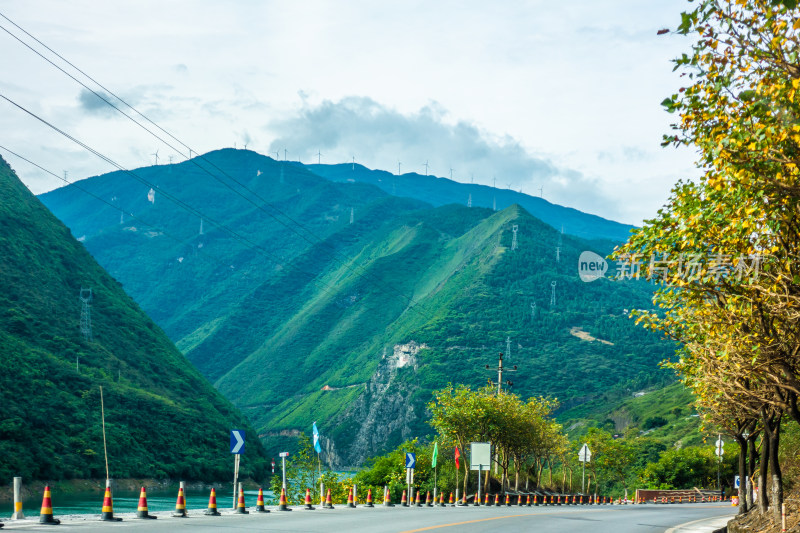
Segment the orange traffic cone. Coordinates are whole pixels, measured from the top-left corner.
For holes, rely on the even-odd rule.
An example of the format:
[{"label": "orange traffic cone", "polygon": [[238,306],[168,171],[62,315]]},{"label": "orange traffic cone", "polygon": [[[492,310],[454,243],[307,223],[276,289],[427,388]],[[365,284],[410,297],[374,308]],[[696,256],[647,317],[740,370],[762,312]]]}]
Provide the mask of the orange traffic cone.
[{"label": "orange traffic cone", "polygon": [[348,493],[347,502],[347,507],[350,508],[354,508],[356,507],[353,499],[353,490],[354,489],[350,488]]},{"label": "orange traffic cone", "polygon": [[269,513],[270,511],[265,508],[262,488],[259,488],[257,499],[256,512],[263,513]]},{"label": "orange traffic cone", "polygon": [[304,509],[307,510],[315,510],[315,509],[312,504],[310,489],[307,488],[307,492],[306,492]]},{"label": "orange traffic cone", "polygon": [[215,489],[211,488],[210,496],[209,501],[208,507],[206,511],[204,511],[204,515],[213,516],[221,516],[217,509],[217,504],[216,500]]},{"label": "orange traffic cone", "polygon": [[530,494],[528,494],[527,499],[526,505],[527,507],[531,507],[532,504]]},{"label": "orange traffic cone", "polygon": [[281,511],[290,511],[292,510],[288,507],[286,494],[285,489],[286,488],[282,488],[280,497],[279,502],[278,510]]},{"label": "orange traffic cone", "polygon": [[390,491],[388,487],[386,487],[384,492],[384,496],[383,505],[387,507],[392,507],[395,505],[391,503],[391,495]]},{"label": "orange traffic cone", "polygon": [[484,500],[484,504],[485,506],[489,506],[490,504],[490,495],[487,493]]},{"label": "orange traffic cone", "polygon": [[431,495],[430,491],[427,491],[426,498],[425,506],[430,507],[434,506],[432,504]]},{"label": "orange traffic cone", "polygon": [[501,505],[500,501],[500,497],[498,492],[495,497],[495,501],[494,505],[496,506],[500,506]]},{"label": "orange traffic cone", "polygon": [[453,492],[451,492],[449,498],[448,502],[450,506],[455,506],[455,502]]},{"label": "orange traffic cone", "polygon": [[334,507],[332,503],[331,492],[330,487],[327,491],[326,498],[324,505],[323,504],[323,509],[334,509]]},{"label": "orange traffic cone", "polygon": [[416,491],[415,502],[416,507],[421,507],[424,505],[423,504],[420,497],[420,492],[418,491]]},{"label": "orange traffic cone", "polygon": [[368,489],[368,491],[365,506],[369,508],[375,507],[374,506],[372,496],[371,489]]},{"label": "orange traffic cone", "polygon": [[439,507],[446,507],[444,492],[441,492],[439,496]]},{"label": "orange traffic cone", "polygon": [[101,520],[106,521],[122,521],[122,518],[115,518],[113,515],[113,502],[110,485],[110,481],[107,481],[106,489],[105,491],[101,515]]},{"label": "orange traffic cone", "polygon": [[175,517],[187,517],[185,500],[183,487],[180,487],[176,503],[175,512],[172,516]]},{"label": "orange traffic cone", "polygon": [[144,519],[156,519],[157,517],[148,514],[148,507],[147,502],[146,491],[145,487],[141,487],[140,495],[138,504],[137,513],[137,518]]},{"label": "orange traffic cone", "polygon": [[505,505],[508,507],[512,506],[511,505],[510,494],[508,493],[506,493],[505,501]]},{"label": "orange traffic cone", "polygon": [[249,511],[246,510],[245,499],[243,488],[242,489],[240,485],[240,488],[237,506],[235,513],[238,514],[249,514]]},{"label": "orange traffic cone", "polygon": [[39,522],[42,524],[60,524],[60,520],[54,519],[53,514],[51,496],[51,492],[49,486],[45,486]]},{"label": "orange traffic cone", "polygon": [[404,490],[401,497],[401,506],[408,507],[407,495],[407,491],[405,490]]}]

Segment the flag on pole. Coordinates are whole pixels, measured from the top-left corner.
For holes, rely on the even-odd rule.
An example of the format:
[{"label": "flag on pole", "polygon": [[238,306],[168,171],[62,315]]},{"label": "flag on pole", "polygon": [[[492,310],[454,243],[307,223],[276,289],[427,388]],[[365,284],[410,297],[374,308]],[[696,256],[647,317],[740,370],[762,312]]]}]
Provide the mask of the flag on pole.
[{"label": "flag on pole", "polygon": [[432,456],[431,468],[435,468],[437,464],[438,448],[438,444],[435,440],[435,443],[434,448]]},{"label": "flag on pole", "polygon": [[457,470],[459,467],[459,463],[460,453],[458,447],[456,447],[455,450],[455,463]]},{"label": "flag on pole", "polygon": [[312,426],[313,441],[313,445],[316,452],[319,453],[321,452],[321,447],[319,442],[320,438],[320,435],[318,429],[315,421]]}]

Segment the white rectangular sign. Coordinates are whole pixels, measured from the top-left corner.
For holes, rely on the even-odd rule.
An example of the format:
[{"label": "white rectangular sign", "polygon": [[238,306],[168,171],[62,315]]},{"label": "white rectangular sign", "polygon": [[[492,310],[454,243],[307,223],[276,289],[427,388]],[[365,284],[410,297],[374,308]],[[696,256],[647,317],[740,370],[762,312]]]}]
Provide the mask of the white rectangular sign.
[{"label": "white rectangular sign", "polygon": [[470,442],[471,449],[470,458],[470,469],[473,470],[484,469],[488,469],[491,465],[491,444],[487,442]]}]

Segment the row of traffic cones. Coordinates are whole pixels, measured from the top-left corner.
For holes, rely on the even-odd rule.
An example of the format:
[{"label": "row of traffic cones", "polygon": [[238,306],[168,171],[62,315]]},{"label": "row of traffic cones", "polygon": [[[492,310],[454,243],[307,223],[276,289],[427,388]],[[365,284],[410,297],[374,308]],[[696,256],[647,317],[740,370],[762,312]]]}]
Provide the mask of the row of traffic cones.
[{"label": "row of traffic cones", "polygon": [[[61,522],[53,517],[51,494],[49,485],[45,488],[40,517],[40,524],[58,524]],[[437,504],[428,490],[423,504],[421,497],[421,492],[417,492],[414,503],[409,502],[406,490],[404,490],[400,502],[402,506],[432,507]],[[113,504],[110,485],[107,485],[104,496],[101,519],[105,521],[122,521],[113,515]],[[137,509],[137,519],[156,519],[156,516],[149,515],[147,503],[146,489],[142,486]],[[187,517],[184,489],[180,487],[174,517]],[[529,494],[523,502],[523,495],[518,495],[515,503],[511,500],[511,495],[505,494],[505,506],[509,507],[513,505],[530,507],[533,503]],[[211,516],[220,516],[217,506],[215,489],[211,488],[208,508],[203,514]],[[244,492],[241,486],[235,513],[240,514],[250,514],[246,509]],[[259,489],[256,506],[256,512],[269,513],[264,504],[263,490]],[[285,489],[281,489],[278,511],[292,511],[288,506]],[[595,498],[589,496],[588,504],[613,504],[613,500],[601,497]],[[542,504],[547,505],[561,505],[561,497],[545,496]],[[330,488],[321,504],[323,509],[334,509],[332,502]],[[315,510],[312,504],[310,489],[306,490],[304,509]],[[572,497],[572,502],[567,495],[564,504],[584,504],[583,497]],[[352,488],[348,492],[347,507],[356,508]],[[383,505],[393,507],[388,487],[384,494]],[[365,507],[374,507],[371,489],[367,493]],[[493,505],[498,507],[502,505],[499,494],[495,494]],[[445,507],[444,493],[440,494],[438,506]],[[490,494],[486,494],[483,505],[491,506]],[[449,505],[455,505],[453,493],[449,494]],[[533,505],[539,505],[538,498],[534,497]]]},{"label": "row of traffic cones", "polygon": [[[60,520],[54,519],[50,486],[45,486],[39,522],[43,524],[60,524]],[[110,485],[106,485],[101,513],[101,521],[122,521],[122,518],[114,517],[113,508],[113,500]],[[137,519],[157,519],[157,517],[149,514],[146,491],[145,487],[141,487],[137,510]],[[186,502],[183,487],[180,487],[173,517],[187,517]],[[220,516],[217,506],[215,489],[212,487],[207,510],[202,514],[210,516]],[[243,489],[240,490],[237,507],[235,512],[239,514],[250,514],[246,509]],[[269,513],[264,504],[263,490],[259,488],[256,511],[260,513]],[[282,489],[279,504],[279,511],[292,511],[288,507],[285,489]],[[310,496],[310,490],[307,490],[306,499],[306,508],[312,510]],[[327,496],[330,503],[330,489]],[[0,522],[0,528],[4,527]],[[367,499],[371,501],[371,496]]]}]

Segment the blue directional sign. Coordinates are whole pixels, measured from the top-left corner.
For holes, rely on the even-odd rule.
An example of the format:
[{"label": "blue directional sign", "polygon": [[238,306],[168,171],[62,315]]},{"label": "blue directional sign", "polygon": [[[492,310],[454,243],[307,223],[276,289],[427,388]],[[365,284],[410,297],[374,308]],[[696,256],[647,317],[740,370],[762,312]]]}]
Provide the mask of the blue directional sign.
[{"label": "blue directional sign", "polygon": [[405,467],[407,469],[411,469],[415,468],[416,460],[415,453],[409,453],[411,452],[407,453],[406,452]]},{"label": "blue directional sign", "polygon": [[243,454],[245,446],[245,431],[240,429],[231,430],[230,437],[230,453],[235,454]]}]

